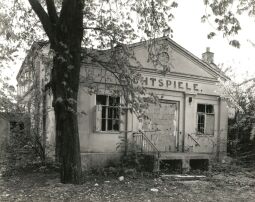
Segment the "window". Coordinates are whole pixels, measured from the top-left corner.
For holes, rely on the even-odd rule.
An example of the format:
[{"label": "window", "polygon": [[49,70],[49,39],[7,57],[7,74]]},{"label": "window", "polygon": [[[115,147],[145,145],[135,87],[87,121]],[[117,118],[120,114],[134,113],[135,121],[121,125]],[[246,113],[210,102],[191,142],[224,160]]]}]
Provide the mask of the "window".
[{"label": "window", "polygon": [[25,80],[29,80],[30,78],[30,72],[28,71],[27,70],[24,74],[24,78]]},{"label": "window", "polygon": [[214,113],[214,107],[213,105],[203,104],[198,104],[197,107],[197,130],[198,134],[214,135],[214,120],[215,122]]},{"label": "window", "polygon": [[10,130],[11,134],[15,135],[18,134],[23,134],[24,132],[24,123],[22,122],[11,121],[10,124]]},{"label": "window", "polygon": [[96,95],[96,131],[119,131],[120,119],[120,107],[119,109],[120,103],[120,99],[119,97],[115,97],[103,95]]}]

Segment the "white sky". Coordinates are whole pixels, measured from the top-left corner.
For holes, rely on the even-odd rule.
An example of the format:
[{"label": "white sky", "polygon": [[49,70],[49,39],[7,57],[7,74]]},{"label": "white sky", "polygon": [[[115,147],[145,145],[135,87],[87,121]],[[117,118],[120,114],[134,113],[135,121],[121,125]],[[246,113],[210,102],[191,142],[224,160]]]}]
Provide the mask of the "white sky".
[{"label": "white sky", "polygon": [[[211,52],[214,52],[215,56],[215,64],[222,64],[226,67],[232,66],[234,73],[236,76],[235,80],[239,82],[246,78],[255,77],[255,59],[254,55],[255,49],[248,41],[249,40],[255,43],[255,16],[253,19],[249,17],[241,16],[241,25],[242,29],[237,37],[241,44],[241,48],[239,49],[233,47],[228,44],[228,40],[223,38],[220,33],[212,39],[207,39],[207,34],[211,31],[216,31],[213,27],[207,23],[201,23],[201,17],[205,12],[205,7],[202,0],[177,0],[179,6],[176,10],[175,14],[175,18],[172,23],[172,27],[174,31],[173,36],[173,40],[198,57],[201,58],[202,53],[205,52],[206,47],[210,47]],[[15,77],[19,69],[19,65],[13,70],[12,74],[8,73],[11,78],[12,83],[16,85]]]},{"label": "white sky", "polygon": [[242,29],[239,34],[236,38],[238,39],[241,44],[240,50],[229,45],[227,38],[224,39],[220,33],[212,39],[207,39],[207,34],[212,31],[214,31],[217,33],[214,27],[208,23],[201,23],[201,18],[205,13],[205,7],[202,0],[178,0],[178,7],[175,14],[175,19],[173,22],[173,40],[198,57],[201,58],[202,53],[206,51],[206,47],[210,47],[211,52],[214,52],[215,64],[222,64],[226,67],[232,66],[233,71],[236,75],[236,80],[241,81],[246,78],[255,77],[255,56],[254,58],[255,48],[247,41],[249,40],[255,43],[255,17],[253,18],[246,16],[242,16],[238,19],[240,19]]}]

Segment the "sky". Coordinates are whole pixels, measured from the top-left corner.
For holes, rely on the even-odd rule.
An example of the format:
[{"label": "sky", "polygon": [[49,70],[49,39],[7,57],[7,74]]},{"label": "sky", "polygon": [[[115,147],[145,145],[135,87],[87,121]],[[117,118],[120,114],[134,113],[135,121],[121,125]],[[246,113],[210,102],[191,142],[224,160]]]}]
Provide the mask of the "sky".
[{"label": "sky", "polygon": [[209,23],[201,23],[201,18],[205,13],[205,7],[202,0],[178,0],[178,7],[175,13],[175,19],[172,24],[172,27],[174,31],[173,36],[173,40],[198,57],[201,58],[202,54],[206,49],[206,47],[210,47],[211,52],[214,52],[214,58],[215,64],[223,64],[224,68],[231,66],[236,77],[237,78],[231,77],[231,78],[238,82],[244,81],[243,79],[255,77],[255,56],[254,58],[255,49],[249,41],[255,42],[255,17],[253,18],[243,15],[239,17],[241,24],[242,29],[239,34],[236,38],[238,39],[241,44],[240,50],[229,45],[228,39],[222,37],[222,34],[218,33],[216,37],[212,39],[207,39],[207,34],[212,31],[216,31],[214,27]]},{"label": "sky", "polygon": [[[206,51],[206,47],[210,47],[211,52],[214,52],[214,63],[218,65],[219,64],[224,66],[225,68],[231,66],[235,75],[230,77],[237,82],[241,82],[245,79],[255,77],[255,56],[254,58],[255,49],[249,41],[255,42],[255,17],[253,18],[245,16],[240,16],[241,25],[242,29],[239,34],[236,38],[238,39],[241,44],[241,48],[239,49],[233,47],[228,44],[228,40],[226,38],[224,39],[220,33],[212,39],[207,39],[207,34],[212,31],[216,31],[214,27],[208,23],[201,23],[201,18],[205,13],[205,7],[202,0],[177,0],[178,4],[178,8],[174,11],[175,19],[171,23],[172,28],[174,32],[172,39],[193,54],[200,58],[201,58],[202,53]],[[11,83],[16,86],[16,80],[15,78],[20,67],[21,63],[18,63],[17,67],[10,73],[11,77]],[[25,56],[24,52],[22,56]]]}]

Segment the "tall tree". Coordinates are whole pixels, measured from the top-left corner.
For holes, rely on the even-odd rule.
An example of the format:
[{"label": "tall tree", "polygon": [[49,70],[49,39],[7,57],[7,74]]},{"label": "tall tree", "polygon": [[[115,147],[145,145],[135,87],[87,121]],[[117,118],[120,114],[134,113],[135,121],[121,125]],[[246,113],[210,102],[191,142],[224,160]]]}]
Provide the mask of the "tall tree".
[{"label": "tall tree", "polygon": [[57,154],[61,165],[61,182],[66,183],[74,183],[79,184],[81,181],[81,171],[80,148],[79,139],[77,118],[76,114],[77,110],[77,100],[79,85],[80,66],[81,56],[81,43],[83,35],[83,10],[84,4],[83,0],[63,0],[61,9],[59,15],[58,14],[53,0],[46,0],[47,14],[42,5],[36,0],[29,0],[30,5],[39,18],[46,33],[49,39],[51,48],[55,54],[53,58],[53,66],[51,76],[52,77],[50,85],[53,93],[53,105],[55,113],[56,129],[56,143],[59,150]]}]

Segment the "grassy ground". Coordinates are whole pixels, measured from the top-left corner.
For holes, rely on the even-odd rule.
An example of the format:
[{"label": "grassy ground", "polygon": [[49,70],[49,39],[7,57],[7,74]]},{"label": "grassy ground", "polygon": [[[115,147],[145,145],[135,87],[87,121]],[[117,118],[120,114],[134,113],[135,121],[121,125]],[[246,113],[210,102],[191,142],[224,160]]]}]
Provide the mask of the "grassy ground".
[{"label": "grassy ground", "polygon": [[182,181],[175,181],[158,177],[143,177],[139,176],[135,178],[131,178],[125,177],[123,181],[119,181],[117,177],[107,177],[91,176],[86,178],[84,185],[77,185],[63,184],[59,183],[58,173],[49,173],[31,172],[9,177],[0,177],[0,201],[22,201],[26,202],[33,201],[40,201],[44,202],[51,201],[89,201],[93,202],[102,201],[126,201],[130,202],[143,201],[149,202],[156,201],[186,201],[193,202],[206,201],[239,202],[243,201],[246,202],[255,202],[255,180],[252,176],[239,172],[230,173],[224,172],[213,173],[204,180]]}]

